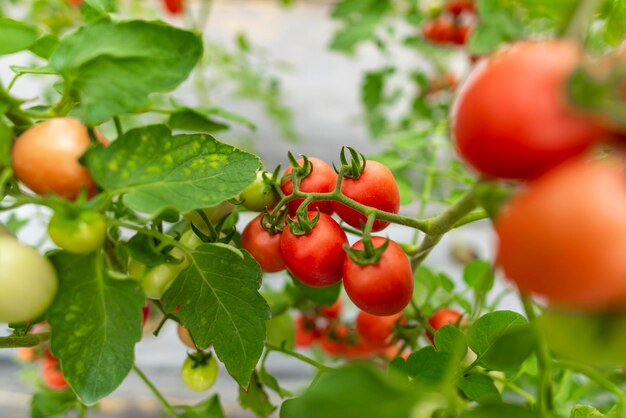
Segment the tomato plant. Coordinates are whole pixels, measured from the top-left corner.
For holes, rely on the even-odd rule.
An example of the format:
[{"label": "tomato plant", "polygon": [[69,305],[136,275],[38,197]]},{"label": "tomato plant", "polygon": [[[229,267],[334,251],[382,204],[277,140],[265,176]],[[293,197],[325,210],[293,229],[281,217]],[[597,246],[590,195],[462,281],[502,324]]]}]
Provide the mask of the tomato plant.
[{"label": "tomato plant", "polygon": [[68,251],[79,254],[89,253],[102,247],[106,234],[106,218],[98,212],[94,211],[81,211],[76,214],[69,211],[62,210],[58,210],[52,217],[48,226],[48,233],[51,239],[60,247]]},{"label": "tomato plant", "polygon": [[201,392],[206,391],[214,385],[218,374],[218,365],[213,355],[210,354],[197,359],[191,356],[186,358],[182,367],[181,374],[182,379],[190,390],[197,392]]}]

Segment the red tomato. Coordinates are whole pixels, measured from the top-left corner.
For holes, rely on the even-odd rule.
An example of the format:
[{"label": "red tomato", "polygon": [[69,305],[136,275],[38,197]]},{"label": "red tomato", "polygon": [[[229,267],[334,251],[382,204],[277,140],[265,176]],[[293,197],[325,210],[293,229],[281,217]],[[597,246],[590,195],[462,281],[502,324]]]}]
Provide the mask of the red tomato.
[{"label": "red tomato", "polygon": [[475,8],[473,0],[454,0],[452,1],[448,1],[445,6],[445,10],[449,13],[456,17],[460,15],[465,12],[470,13],[475,13]]},{"label": "red tomato", "polygon": [[42,378],[47,387],[51,389],[60,390],[69,387],[60,369],[59,362],[56,358],[49,356],[44,361],[42,369]]},{"label": "red tomato", "polygon": [[307,316],[301,315],[297,315],[295,322],[295,329],[296,345],[302,348],[306,348],[312,345],[316,341],[320,338],[321,334],[316,325],[315,319]]},{"label": "red tomato", "polygon": [[[17,138],[12,150],[12,163],[15,174],[18,179],[37,194],[42,195],[50,193],[55,193],[71,200],[76,199],[81,189],[86,189],[89,196],[95,195],[96,186],[91,177],[87,168],[81,165],[78,160],[87,150],[90,143],[87,129],[78,119],[68,118],[53,118],[40,123],[28,129]],[[101,135],[98,139],[104,144],[109,143]]]},{"label": "red tomato", "polygon": [[[360,265],[353,262],[350,258],[346,256],[343,268],[343,279],[345,290],[352,301],[362,310],[374,315],[387,316],[395,314],[403,310],[411,300],[414,285],[411,266],[408,258],[400,246],[393,241],[389,241],[389,245],[378,262],[372,265]],[[382,237],[372,237],[372,243],[376,249],[385,243],[386,239]],[[363,241],[359,241],[351,247],[363,251]]]},{"label": "red tomato", "polygon": [[241,237],[241,243],[242,247],[249,252],[259,264],[264,272],[277,272],[285,269],[285,263],[280,251],[281,233],[272,234],[261,226],[261,219],[263,215],[257,215],[245,228]]},{"label": "red tomato", "polygon": [[340,315],[343,305],[343,301],[341,297],[338,298],[332,305],[328,306],[323,306],[319,308],[320,314],[329,319],[338,319]]},{"label": "red tomato", "polygon": [[458,45],[465,45],[469,36],[471,32],[470,26],[464,25],[459,25],[454,28],[450,41],[451,42]]},{"label": "red tomato", "polygon": [[[312,287],[325,287],[337,283],[342,278],[342,268],[345,256],[344,247],[348,242],[346,235],[342,228],[328,215],[320,212],[320,218],[311,231],[304,235],[295,235],[291,233],[291,227],[287,226],[282,234],[280,245],[280,251],[284,259],[287,270],[303,283]],[[316,212],[308,212],[308,216],[311,220],[316,216]]]},{"label": "red tomato", "polygon": [[379,348],[359,338],[355,343],[351,344],[346,344],[344,354],[348,359],[361,359],[370,358],[379,353]]},{"label": "red tomato", "polygon": [[150,310],[150,304],[148,304],[142,308],[142,325],[143,327],[146,323],[149,316]]},{"label": "red tomato", "polygon": [[184,0],[164,0],[163,4],[164,4],[165,9],[170,13],[176,15],[181,14],[184,10]]},{"label": "red tomato", "polygon": [[330,324],[323,332],[319,342],[321,348],[327,355],[336,356],[344,354],[346,350],[346,339],[348,332],[347,326],[343,324]]},{"label": "red tomato", "polygon": [[82,4],[82,0],[68,0],[69,4],[73,6],[80,6]]},{"label": "red tomato", "polygon": [[[359,178],[355,179],[346,178],[342,180],[341,191],[345,196],[365,205],[387,212],[394,213],[398,213],[400,205],[400,197],[398,187],[392,172],[384,165],[376,161],[367,160],[365,168]],[[365,223],[368,219],[365,215],[346,206],[341,203],[333,201],[331,205],[343,221],[356,228],[361,228],[361,222]],[[388,226],[390,222],[376,220],[371,231],[380,231]]]},{"label": "red tomato", "polygon": [[467,162],[484,175],[509,179],[529,179],[537,176],[561,162],[582,152],[603,137],[604,131],[592,119],[575,113],[568,107],[565,90],[566,78],[581,60],[581,52],[576,42],[563,40],[549,41],[526,41],[513,44],[478,64],[466,83],[462,86],[452,111],[453,133],[458,151]]},{"label": "red tomato", "polygon": [[[428,322],[430,326],[435,332],[445,325],[450,324],[454,325],[458,323],[461,316],[461,313],[454,309],[448,308],[441,308],[436,311],[429,317]],[[429,332],[425,332],[428,338],[434,345],[434,335]],[[460,324],[465,324],[465,321],[463,317]]]},{"label": "red tomato", "polygon": [[388,316],[381,316],[373,315],[363,311],[360,311],[356,319],[356,327],[357,331],[364,341],[373,346],[380,347],[385,347],[390,344],[394,326],[400,319],[403,314],[399,313]]},{"label": "red tomato", "polygon": [[525,293],[533,293],[547,297],[554,305],[585,310],[601,310],[626,307],[626,194],[626,174],[623,162],[615,160],[601,161],[587,161],[581,158],[567,162],[531,183],[508,203],[497,220],[496,227],[499,239],[497,259],[507,276]]},{"label": "red tomato", "polygon": [[427,41],[438,44],[444,44],[450,42],[454,35],[455,29],[453,21],[446,18],[439,18],[437,19],[431,20],[425,23],[422,28],[422,34]]},{"label": "red tomato", "polygon": [[[300,181],[299,189],[303,192],[317,192],[324,193],[333,191],[337,180],[337,175],[331,167],[323,161],[317,158],[311,157],[309,159],[312,165],[312,169],[311,173]],[[322,213],[332,214],[333,210],[330,201],[318,201],[311,203],[308,207],[308,211],[314,211],[319,208]],[[289,195],[294,192],[291,178],[286,178],[281,185],[281,189],[285,195]],[[294,215],[299,206],[303,201],[303,199],[295,199],[288,203],[290,215]],[[292,172],[293,167],[289,166],[285,171],[285,175]],[[297,161],[301,164],[303,163],[303,158]]]}]

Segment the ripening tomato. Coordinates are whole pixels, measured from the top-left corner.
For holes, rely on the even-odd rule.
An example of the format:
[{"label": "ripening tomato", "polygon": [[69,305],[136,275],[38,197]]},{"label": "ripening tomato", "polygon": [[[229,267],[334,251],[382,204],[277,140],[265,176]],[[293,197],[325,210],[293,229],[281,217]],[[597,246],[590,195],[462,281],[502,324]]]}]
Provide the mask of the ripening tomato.
[{"label": "ripening tomato", "polygon": [[273,234],[263,228],[261,224],[262,214],[254,218],[245,228],[241,237],[241,246],[252,255],[259,264],[264,272],[277,272],[285,269],[285,263],[281,254],[280,247],[281,237],[282,233],[278,232]]},{"label": "ripening tomato", "polygon": [[[16,177],[29,188],[39,195],[54,193],[74,201],[78,196],[81,189],[85,189],[90,197],[96,193],[96,187],[86,167],[82,166],[78,160],[87,150],[90,144],[87,128],[77,119],[64,117],[46,120],[28,129],[17,138],[12,150],[12,163]],[[99,142],[108,145],[107,139],[97,134]]]},{"label": "ripening tomato", "polygon": [[317,326],[315,319],[311,317],[303,315],[298,315],[295,320],[295,334],[296,346],[302,348],[306,348],[312,345],[316,341],[321,337],[321,333]]},{"label": "ripening tomato", "polygon": [[432,20],[425,23],[422,28],[422,36],[428,41],[437,44],[444,44],[450,42],[454,35],[455,29],[454,23],[451,19],[443,18],[440,18]]},{"label": "ripening tomato", "polygon": [[145,325],[148,319],[150,312],[150,304],[148,303],[147,305],[142,308],[142,326],[146,326]]},{"label": "ripening tomato", "polygon": [[59,361],[55,358],[49,355],[44,361],[42,368],[42,378],[45,384],[48,388],[56,390],[61,390],[69,387],[61,371]]},{"label": "ripening tomato", "polygon": [[211,388],[217,379],[218,371],[218,366],[214,355],[211,354],[199,360],[193,359],[188,356],[185,360],[182,367],[181,374],[182,379],[190,390],[197,392],[202,392]]},{"label": "ripening tomato", "polygon": [[33,248],[22,244],[14,238],[3,235],[0,239],[0,323],[23,322],[37,317],[45,312],[53,301],[58,285],[56,272],[51,262]]},{"label": "ripening tomato", "polygon": [[355,342],[346,344],[344,354],[347,359],[363,359],[370,358],[374,356],[380,352],[379,348],[373,345],[361,338],[358,338]]},{"label": "ripening tomato", "polygon": [[[454,325],[461,325],[466,323],[464,318],[461,318],[461,313],[455,309],[449,308],[440,308],[433,313],[428,319],[428,323],[435,332],[445,325],[449,324]],[[434,335],[427,330],[426,335],[430,341],[434,344]]]},{"label": "ripening tomato", "polygon": [[[311,157],[308,159],[312,165],[312,169],[311,173],[300,181],[299,190],[303,192],[311,192],[324,193],[333,191],[337,180],[337,175],[331,167],[323,161],[317,158]],[[308,205],[308,211],[315,211],[318,209],[322,212],[328,214],[332,214],[333,210],[330,201],[316,201]],[[291,178],[286,178],[281,185],[281,189],[285,195],[289,195],[293,193],[293,186]],[[303,199],[295,199],[288,204],[290,215],[294,215],[299,206],[303,201]],[[285,171],[285,175],[292,172],[293,167],[289,166]],[[298,161],[299,165],[303,163],[303,158]]]},{"label": "ripening tomato", "polygon": [[499,240],[497,260],[507,276],[525,293],[533,293],[547,297],[552,304],[582,310],[600,310],[626,307],[626,200],[626,171],[623,163],[615,159],[589,161],[581,158],[566,162],[535,181],[510,200],[497,219],[496,228]]},{"label": "ripening tomato", "polygon": [[194,343],[188,330],[180,324],[178,324],[177,329],[177,333],[179,338],[181,342],[189,348],[195,350],[196,348],[195,344]]},{"label": "ripening tomato", "polygon": [[[362,310],[374,315],[385,316],[393,315],[403,310],[411,300],[414,285],[412,271],[409,259],[401,247],[395,241],[390,241],[388,246],[376,264],[360,265],[352,261],[349,257],[345,258],[343,269],[343,281],[346,292],[354,304]],[[372,237],[372,242],[375,248],[382,246],[387,239],[380,237]],[[351,247],[354,249],[363,250],[363,243],[361,239]]]},{"label": "ripening tomato", "polygon": [[456,25],[449,40],[451,43],[459,45],[465,45],[471,33],[471,27],[467,25]]},{"label": "ripening tomato", "polygon": [[457,150],[468,163],[483,175],[508,179],[526,179],[533,178],[562,162],[584,151],[591,145],[602,139],[605,132],[592,118],[574,112],[567,104],[566,93],[566,80],[581,59],[581,50],[575,41],[561,40],[548,41],[524,41],[508,46],[488,59],[481,61],[461,88],[452,110],[452,127]]},{"label": "ripening tomato", "polygon": [[340,295],[332,305],[328,306],[322,306],[318,309],[321,315],[331,320],[339,318],[343,305],[343,300]]},{"label": "ripening tomato", "polygon": [[94,210],[87,210],[74,214],[69,211],[63,210],[57,210],[52,217],[48,226],[48,233],[53,242],[63,249],[76,254],[85,254],[101,248],[105,239],[107,226],[106,217],[99,212]]},{"label": "ripening tomato", "polygon": [[[342,268],[345,256],[343,246],[348,243],[346,234],[336,221],[324,213],[320,213],[320,218],[311,231],[303,235],[294,235],[289,224],[283,231],[280,243],[280,251],[288,271],[304,284],[313,287],[325,287],[337,283],[342,278]],[[314,212],[308,212],[308,219],[312,219],[318,214]]]},{"label": "ripening tomato", "polygon": [[456,17],[464,13],[474,13],[475,9],[474,0],[453,0],[449,1],[445,4],[445,10],[452,15]]},{"label": "ripening tomato", "polygon": [[[359,178],[355,179],[347,178],[343,179],[341,189],[342,194],[362,204],[387,212],[394,213],[398,213],[400,205],[400,197],[398,187],[393,174],[385,165],[375,161],[367,160],[365,168]],[[361,228],[361,221],[363,224],[368,220],[365,215],[338,202],[333,201],[332,206],[342,220],[356,228]],[[380,231],[388,226],[389,222],[377,220],[373,224],[372,231]]]},{"label": "ripening tomato", "polygon": [[271,177],[271,173],[264,171],[258,171],[255,181],[247,187],[244,191],[240,193],[240,198],[242,201],[242,205],[248,210],[260,212],[267,208],[272,208],[278,201],[278,195],[272,186],[265,181],[264,175]]},{"label": "ripening tomato", "polygon": [[183,13],[184,9],[184,0],[164,0],[163,3],[166,10],[170,13],[174,15],[177,15]]},{"label": "ripening tomato", "polygon": [[327,354],[331,356],[336,356],[344,354],[346,350],[346,339],[348,335],[348,327],[344,324],[338,324],[330,323],[322,333],[319,342],[320,348]]},{"label": "ripening tomato", "polygon": [[380,347],[388,346],[391,342],[394,327],[400,320],[403,314],[399,313],[388,316],[381,316],[373,315],[363,311],[360,311],[356,319],[356,327],[357,331],[364,341],[373,346]]}]

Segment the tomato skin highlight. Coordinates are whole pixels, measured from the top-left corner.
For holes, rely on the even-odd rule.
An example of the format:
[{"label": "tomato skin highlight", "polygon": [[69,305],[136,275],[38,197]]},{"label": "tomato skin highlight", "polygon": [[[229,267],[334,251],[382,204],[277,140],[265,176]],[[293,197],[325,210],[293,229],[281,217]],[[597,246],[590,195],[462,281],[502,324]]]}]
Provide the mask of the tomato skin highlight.
[{"label": "tomato skin highlight", "polygon": [[203,364],[195,362],[195,361],[188,357],[185,360],[182,367],[181,374],[182,379],[190,390],[197,392],[204,392],[211,388],[216,383],[218,372],[218,366],[214,355],[211,355]]},{"label": "tomato skin highlight", "polygon": [[[91,177],[87,168],[81,165],[78,160],[88,149],[90,142],[87,128],[77,119],[65,117],[49,119],[28,129],[17,138],[12,150],[12,163],[16,177],[29,188],[39,195],[44,195],[52,193],[62,196],[70,200],[75,200],[82,188],[86,189],[88,196],[93,196],[96,191],[96,186]],[[100,142],[107,144],[107,140],[100,136]]]},{"label": "tomato skin highlight", "polygon": [[[291,226],[286,226],[282,234],[280,245],[280,251],[284,259],[287,270],[293,274],[296,278],[306,285],[313,287],[323,287],[330,286],[341,280],[342,274],[342,268],[345,256],[343,246],[348,243],[346,234],[336,221],[324,213],[320,213],[320,218],[311,231],[304,235],[295,235],[291,233]],[[318,214],[314,212],[308,212],[308,219],[312,219]]]},{"label": "tomato skin highlight", "polygon": [[0,237],[0,322],[10,323],[27,321],[43,314],[53,301],[58,287],[57,274],[51,262],[33,248],[25,245],[10,237]]},{"label": "tomato skin highlight", "polygon": [[356,330],[364,341],[373,346],[381,348],[389,345],[393,330],[394,327],[402,317],[401,313],[388,316],[381,316],[373,315],[363,311],[360,311],[356,319]]},{"label": "tomato skin highlight", "polygon": [[[358,179],[345,178],[342,180],[341,191],[345,196],[367,206],[373,207],[382,211],[392,213],[398,213],[400,206],[400,197],[398,187],[392,172],[384,165],[376,161],[368,160],[365,168],[361,175]],[[365,215],[338,202],[332,200],[332,207],[342,220],[351,226],[360,229],[362,221],[365,225],[367,218]],[[375,220],[371,231],[379,231],[385,228],[390,224],[387,221]]]},{"label": "tomato skin highlight", "polygon": [[48,228],[48,233],[53,242],[61,248],[76,254],[86,254],[101,248],[106,237],[107,224],[105,216],[96,211],[82,211],[76,216],[67,215],[62,211],[57,211],[51,218]]},{"label": "tomato skin highlight", "polygon": [[282,233],[272,234],[261,226],[261,219],[263,215],[257,215],[245,228],[241,237],[241,242],[242,248],[249,252],[259,264],[264,272],[277,272],[285,269],[285,263],[281,254],[280,247],[281,237]]},{"label": "tomato skin highlight", "polygon": [[604,136],[605,130],[589,117],[575,113],[568,105],[566,99],[566,82],[569,75],[580,61],[582,54],[576,42],[564,40],[549,41],[522,41],[504,48],[489,58],[480,62],[461,88],[452,109],[452,130],[456,148],[465,161],[484,176],[508,179],[529,179],[534,178],[569,158],[581,153]]},{"label": "tomato skin highlight", "polygon": [[[337,180],[337,175],[331,167],[322,160],[314,157],[309,157],[308,159],[312,165],[312,169],[311,173],[300,181],[299,190],[303,192],[314,192],[325,193],[333,191]],[[308,211],[316,211],[318,208],[321,212],[332,215],[333,209],[330,201],[316,201],[308,205]],[[291,178],[286,178],[281,185],[281,189],[285,195],[289,195],[293,193],[293,186]],[[303,201],[303,199],[294,199],[288,203],[289,211],[290,215],[295,215],[297,209]],[[294,167],[290,166],[285,170],[285,174],[291,173]],[[304,159],[300,159],[297,163],[302,164]]]},{"label": "tomato skin highlight", "polygon": [[[394,315],[403,310],[408,304],[412,296],[414,284],[412,271],[409,259],[400,246],[391,240],[388,246],[378,263],[362,266],[355,263],[348,257],[345,258],[343,269],[343,281],[345,290],[354,304],[362,310],[373,315],[384,316]],[[381,237],[372,237],[372,242],[375,248],[381,247],[387,239]],[[363,243],[361,239],[351,247],[363,251]]]},{"label": "tomato skin highlight", "polygon": [[545,296],[554,306],[592,311],[607,310],[626,307],[626,236],[626,173],[623,163],[615,159],[590,161],[580,158],[565,163],[533,182],[508,202],[496,221],[496,229],[499,240],[497,260],[508,278],[514,282],[522,292]]}]

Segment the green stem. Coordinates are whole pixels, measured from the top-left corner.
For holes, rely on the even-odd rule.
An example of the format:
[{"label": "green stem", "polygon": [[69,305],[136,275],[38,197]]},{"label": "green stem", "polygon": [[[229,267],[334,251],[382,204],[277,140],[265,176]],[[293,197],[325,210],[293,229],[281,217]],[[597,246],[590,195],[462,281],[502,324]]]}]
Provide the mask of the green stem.
[{"label": "green stem", "polygon": [[140,378],[149,388],[162,404],[167,412],[173,417],[178,418],[179,416],[174,410],[172,406],[152,383],[142,371],[135,365],[133,365],[133,369]]},{"label": "green stem", "polygon": [[567,24],[562,33],[562,37],[571,38],[579,41],[582,43],[586,37],[586,33],[594,14],[602,2],[602,0],[581,0],[576,5]]},{"label": "green stem", "polygon": [[557,367],[564,369],[569,369],[575,372],[583,374],[600,386],[612,393],[623,403],[626,401],[626,391],[625,391],[596,370],[586,365],[577,362],[561,359],[559,360],[554,360],[553,364]]},{"label": "green stem", "polygon": [[[553,394],[552,381],[551,358],[548,346],[541,330],[535,327],[537,334],[537,361],[539,373],[538,404],[542,416],[549,416],[553,410]],[[535,325],[537,319],[534,307],[529,297],[521,295],[521,299],[525,311],[531,325]]]},{"label": "green stem", "polygon": [[334,368],[327,366],[301,354],[288,349],[267,343],[265,345],[267,349],[271,351],[280,352],[295,358],[312,366],[316,368],[323,373],[327,372],[331,372],[335,370]]},{"label": "green stem", "polygon": [[124,132],[122,124],[119,116],[115,116],[113,119],[118,137],[120,137],[122,136]]},{"label": "green stem", "polygon": [[5,348],[32,347],[39,345],[40,343],[49,339],[50,335],[49,333],[40,333],[38,334],[30,334],[22,336],[14,336],[0,337],[0,349]]}]

